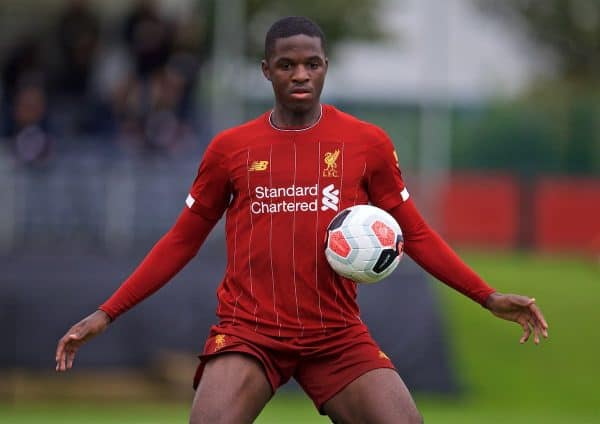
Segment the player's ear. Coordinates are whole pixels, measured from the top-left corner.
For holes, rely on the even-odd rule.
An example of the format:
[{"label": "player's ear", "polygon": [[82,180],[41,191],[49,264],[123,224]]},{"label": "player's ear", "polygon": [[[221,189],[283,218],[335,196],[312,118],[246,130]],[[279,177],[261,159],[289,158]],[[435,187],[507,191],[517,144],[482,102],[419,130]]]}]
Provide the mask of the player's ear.
[{"label": "player's ear", "polygon": [[261,68],[264,76],[267,80],[271,81],[270,71],[269,69],[267,60],[263,59],[262,61],[261,59]]}]

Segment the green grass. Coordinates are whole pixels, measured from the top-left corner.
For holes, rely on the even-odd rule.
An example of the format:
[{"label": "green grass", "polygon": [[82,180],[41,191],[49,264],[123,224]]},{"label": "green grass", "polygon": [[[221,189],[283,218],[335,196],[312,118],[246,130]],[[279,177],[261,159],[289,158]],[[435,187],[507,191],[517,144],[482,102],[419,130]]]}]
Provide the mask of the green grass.
[{"label": "green grass", "polygon": [[[573,258],[543,257],[521,254],[487,253],[483,254],[463,254],[464,259],[490,283],[501,291],[528,294],[536,297],[550,324],[550,339],[538,346],[518,343],[520,328],[516,325],[496,319],[480,307],[440,284],[439,292],[450,335],[450,341],[457,370],[465,390],[459,398],[443,399],[416,394],[417,403],[427,423],[459,424],[484,423],[535,424],[600,423],[600,338],[597,333],[600,322],[600,265]],[[20,424],[31,423],[111,423],[146,424],[182,423],[187,421],[189,404],[19,404],[0,406],[0,423]],[[269,404],[257,420],[258,424],[282,423],[327,423],[327,419],[319,416],[306,396],[282,391]]]},{"label": "green grass", "polygon": [[469,301],[440,285],[440,292],[449,328],[456,367],[467,389],[461,404],[453,402],[449,405],[424,398],[419,405],[425,416],[432,422],[470,422],[551,423],[600,423],[600,393],[598,386],[600,379],[600,340],[598,333],[600,310],[597,305],[600,297],[600,268],[598,264],[574,258],[536,256],[525,254],[464,254],[464,258],[475,270],[500,291],[518,293],[535,297],[549,324],[549,338],[537,346],[530,342],[524,345],[517,343],[522,331],[519,326],[495,318]]},{"label": "green grass", "polygon": [[165,404],[121,404],[117,403],[105,404],[100,403],[88,404],[56,403],[49,404],[44,403],[40,404],[20,404],[16,406],[9,406],[0,407],[0,423],[15,424],[32,424],[36,423],[53,424],[73,424],[77,423],[94,424],[106,423],[133,424],[152,424],[183,423],[187,422],[187,407],[183,405]]}]

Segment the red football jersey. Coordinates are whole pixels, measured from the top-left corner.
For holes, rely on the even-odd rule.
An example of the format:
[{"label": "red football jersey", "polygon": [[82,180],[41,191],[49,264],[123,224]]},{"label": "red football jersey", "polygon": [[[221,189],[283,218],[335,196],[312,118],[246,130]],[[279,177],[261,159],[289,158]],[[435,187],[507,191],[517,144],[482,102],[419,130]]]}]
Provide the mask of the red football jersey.
[{"label": "red football jersey", "polygon": [[223,132],[214,139],[206,150],[186,203],[192,211],[210,219],[215,219],[226,213],[227,266],[223,280],[218,290],[218,315],[222,323],[241,324],[265,334],[277,336],[293,336],[316,333],[360,322],[355,283],[336,275],[326,261],[324,250],[325,231],[330,221],[340,210],[358,204],[369,203],[389,211],[408,198],[398,165],[393,145],[383,130],[340,111],[330,105],[323,105],[320,120],[311,127],[300,130],[281,130],[272,126],[269,112],[245,124]]}]

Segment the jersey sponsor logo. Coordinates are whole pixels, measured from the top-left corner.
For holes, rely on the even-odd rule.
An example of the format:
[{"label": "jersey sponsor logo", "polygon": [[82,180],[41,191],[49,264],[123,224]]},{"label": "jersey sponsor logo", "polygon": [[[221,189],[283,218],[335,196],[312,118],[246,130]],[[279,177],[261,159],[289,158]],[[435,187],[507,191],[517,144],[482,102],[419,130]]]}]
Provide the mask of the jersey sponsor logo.
[{"label": "jersey sponsor logo", "polygon": [[248,169],[248,171],[263,171],[267,170],[269,163],[269,161],[264,160],[261,160],[257,161],[253,161],[250,165]]},{"label": "jersey sponsor logo", "polygon": [[324,161],[326,166],[323,171],[323,177],[338,177],[337,165],[337,161],[340,153],[339,149],[334,150],[336,151],[330,152],[326,152],[324,156]]},{"label": "jersey sponsor logo", "polygon": [[316,212],[318,207],[317,203],[318,197],[318,184],[308,186],[301,186],[293,185],[285,187],[278,187],[256,186],[254,189],[254,196],[255,200],[251,202],[250,206],[252,214],[286,213],[301,212]]},{"label": "jersey sponsor logo", "polygon": [[321,211],[325,211],[329,209],[336,211],[338,210],[339,196],[339,190],[334,187],[333,183],[323,188],[322,193],[323,197],[322,198],[322,202]]},{"label": "jersey sponsor logo", "polygon": [[311,186],[299,186],[293,185],[286,187],[273,187],[259,186],[255,187],[255,196],[260,199],[267,198],[293,197],[312,196],[317,197],[318,188],[316,184]]},{"label": "jersey sponsor logo", "polygon": [[[323,188],[320,193],[318,184],[307,186],[294,185],[281,187],[255,186],[253,191],[250,206],[251,213],[256,214],[286,213],[301,212],[317,212],[320,205],[322,211],[330,210],[337,211],[339,202],[339,190],[335,188],[334,184],[330,184]],[[319,205],[319,197],[321,201]]]}]

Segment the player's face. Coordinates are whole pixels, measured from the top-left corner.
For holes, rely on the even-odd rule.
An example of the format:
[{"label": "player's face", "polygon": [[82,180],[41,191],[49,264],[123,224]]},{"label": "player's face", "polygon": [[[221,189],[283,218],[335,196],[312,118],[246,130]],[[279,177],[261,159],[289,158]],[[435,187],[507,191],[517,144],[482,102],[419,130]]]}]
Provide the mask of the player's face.
[{"label": "player's face", "polygon": [[291,37],[281,38],[276,40],[273,53],[269,59],[262,61],[262,69],[265,76],[272,84],[275,97],[276,105],[295,113],[302,113],[309,112],[319,107],[320,97],[326,75],[328,62],[323,49],[320,38],[303,35],[296,35]]}]

